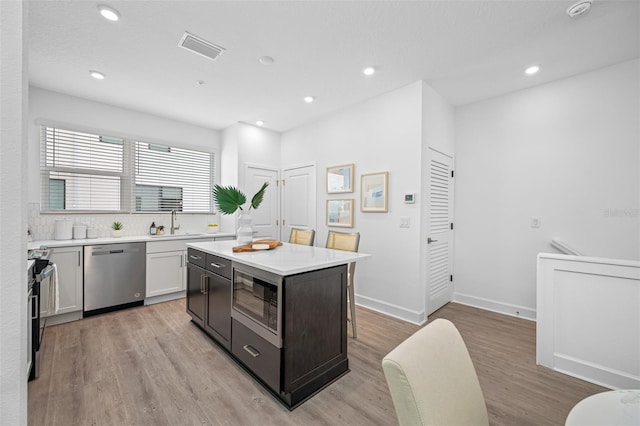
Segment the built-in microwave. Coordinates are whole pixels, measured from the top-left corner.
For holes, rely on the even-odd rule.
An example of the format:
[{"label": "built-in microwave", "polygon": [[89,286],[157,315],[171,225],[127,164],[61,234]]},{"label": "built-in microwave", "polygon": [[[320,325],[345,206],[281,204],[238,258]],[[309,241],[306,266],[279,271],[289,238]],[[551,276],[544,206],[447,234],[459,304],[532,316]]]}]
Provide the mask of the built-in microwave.
[{"label": "built-in microwave", "polygon": [[282,277],[271,273],[248,266],[234,263],[233,268],[232,291],[232,308],[231,317],[239,322],[278,348],[282,348]]}]

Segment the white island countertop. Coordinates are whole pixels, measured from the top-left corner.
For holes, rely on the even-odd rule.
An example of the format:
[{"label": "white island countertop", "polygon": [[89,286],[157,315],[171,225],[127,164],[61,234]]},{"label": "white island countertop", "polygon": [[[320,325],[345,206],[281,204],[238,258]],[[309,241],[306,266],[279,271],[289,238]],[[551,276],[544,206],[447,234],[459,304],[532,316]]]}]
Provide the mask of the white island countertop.
[{"label": "white island countertop", "polygon": [[220,241],[196,243],[187,243],[188,247],[224,258],[239,263],[284,276],[317,270],[363,260],[371,256],[370,254],[357,253],[345,251],[285,243],[283,245],[270,250],[262,250],[251,252],[245,252],[233,253],[232,248],[238,245],[237,241]]}]

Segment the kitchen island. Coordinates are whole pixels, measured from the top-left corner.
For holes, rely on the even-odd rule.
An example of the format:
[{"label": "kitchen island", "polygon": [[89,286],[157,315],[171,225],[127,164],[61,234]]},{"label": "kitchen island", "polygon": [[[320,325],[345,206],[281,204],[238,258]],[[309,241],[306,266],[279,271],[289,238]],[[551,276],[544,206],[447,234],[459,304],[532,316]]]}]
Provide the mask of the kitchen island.
[{"label": "kitchen island", "polygon": [[357,253],[285,243],[271,250],[235,253],[231,250],[237,245],[236,241],[188,243],[187,310],[193,321],[226,350],[247,371],[260,382],[289,409],[293,409],[324,387],[349,371],[347,352],[347,264],[369,258],[368,254]]}]

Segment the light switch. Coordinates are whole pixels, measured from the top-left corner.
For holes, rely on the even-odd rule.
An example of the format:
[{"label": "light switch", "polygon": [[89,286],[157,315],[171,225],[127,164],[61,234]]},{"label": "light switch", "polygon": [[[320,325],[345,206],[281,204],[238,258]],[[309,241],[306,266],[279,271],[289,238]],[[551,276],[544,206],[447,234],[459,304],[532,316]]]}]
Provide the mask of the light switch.
[{"label": "light switch", "polygon": [[531,227],[534,228],[540,228],[541,224],[540,217],[531,217]]},{"label": "light switch", "polygon": [[409,228],[410,226],[410,219],[409,217],[403,216],[404,217],[400,217],[400,227],[403,228]]}]

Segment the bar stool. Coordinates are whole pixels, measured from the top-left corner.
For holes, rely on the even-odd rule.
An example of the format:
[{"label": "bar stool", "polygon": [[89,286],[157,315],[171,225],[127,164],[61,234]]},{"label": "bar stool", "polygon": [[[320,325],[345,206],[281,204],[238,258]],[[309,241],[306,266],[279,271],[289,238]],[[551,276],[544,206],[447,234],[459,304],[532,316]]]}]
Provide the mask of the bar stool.
[{"label": "bar stool", "polygon": [[[359,233],[346,233],[333,231],[329,231],[326,244],[326,248],[348,251],[354,252],[358,251],[360,235]],[[348,264],[347,289],[347,295],[350,313],[350,318],[348,318],[352,326],[352,333],[354,338],[357,338],[356,325],[355,301],[353,281],[354,283],[355,261]]]},{"label": "bar stool", "polygon": [[290,238],[289,239],[289,243],[297,244],[302,245],[312,246],[314,241],[315,233],[314,229],[309,229],[291,228]]}]

